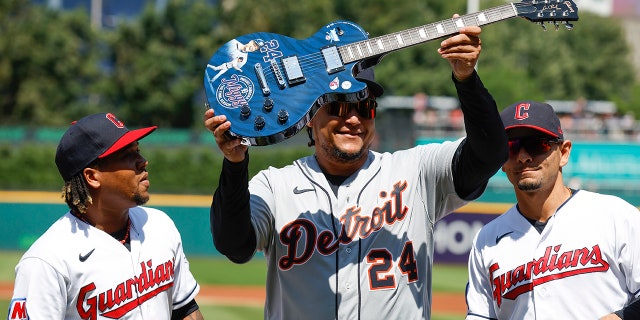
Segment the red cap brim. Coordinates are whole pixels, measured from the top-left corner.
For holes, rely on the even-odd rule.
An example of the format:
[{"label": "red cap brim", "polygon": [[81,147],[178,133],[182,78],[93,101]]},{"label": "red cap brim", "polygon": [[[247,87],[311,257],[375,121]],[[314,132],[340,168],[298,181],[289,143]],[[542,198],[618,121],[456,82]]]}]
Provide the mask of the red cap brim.
[{"label": "red cap brim", "polygon": [[124,148],[130,144],[143,138],[152,132],[157,129],[157,126],[153,126],[151,127],[144,128],[133,130],[131,130],[125,134],[120,138],[110,147],[97,158],[103,158],[108,156]]}]

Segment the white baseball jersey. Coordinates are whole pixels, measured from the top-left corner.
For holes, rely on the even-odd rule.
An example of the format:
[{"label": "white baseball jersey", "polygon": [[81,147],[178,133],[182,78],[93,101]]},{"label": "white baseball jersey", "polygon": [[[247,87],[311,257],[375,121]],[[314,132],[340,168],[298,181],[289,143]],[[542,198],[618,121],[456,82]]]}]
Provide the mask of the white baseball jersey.
[{"label": "white baseball jersey", "polygon": [[16,275],[13,297],[9,308],[8,319],[166,319],[170,319],[172,310],[183,306],[194,298],[200,289],[190,271],[188,262],[183,252],[181,237],[172,220],[163,211],[142,207],[135,207],[128,210],[131,221],[130,237],[131,251],[108,234],[81,221],[68,212],[51,226],[30,248],[23,256],[16,267]]},{"label": "white baseball jersey", "polygon": [[520,214],[515,206],[483,227],[476,236],[469,260],[469,281],[467,293],[468,312],[467,319],[597,319],[620,309],[634,297],[640,295],[640,214],[636,208],[619,198],[581,190],[576,193],[550,218],[541,234]]},{"label": "white baseball jersey", "polygon": [[259,172],[250,182],[252,220],[257,236],[257,246],[266,256],[268,268],[265,319],[429,319],[431,300],[431,273],[434,222],[466,203],[455,194],[451,166],[453,156],[460,141],[426,145],[391,153],[370,152],[364,168],[345,180],[335,195],[314,156],[305,157],[282,169],[270,168]]}]

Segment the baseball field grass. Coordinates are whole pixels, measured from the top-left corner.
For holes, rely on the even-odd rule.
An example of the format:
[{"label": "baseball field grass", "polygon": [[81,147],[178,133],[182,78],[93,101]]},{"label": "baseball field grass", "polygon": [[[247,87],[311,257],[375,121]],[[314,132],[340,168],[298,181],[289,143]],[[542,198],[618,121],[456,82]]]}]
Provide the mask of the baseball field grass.
[{"label": "baseball field grass", "polygon": [[[234,264],[223,258],[194,256],[189,256],[190,267],[195,277],[202,286],[226,286],[255,287],[264,286],[266,269],[264,261],[261,257],[257,257],[248,263],[240,265]],[[204,299],[198,301],[205,319],[238,320],[263,319],[262,305],[255,304],[239,305],[235,303],[226,304],[222,303],[210,303]],[[449,265],[435,264],[433,278],[433,292],[442,292],[463,294],[467,279],[466,266],[460,265]],[[14,278],[14,268],[23,252],[13,251],[0,251],[0,283],[11,284]],[[4,318],[8,311],[10,293],[0,295],[0,318]],[[465,314],[442,314],[434,313],[432,320],[444,320],[463,319]]]}]

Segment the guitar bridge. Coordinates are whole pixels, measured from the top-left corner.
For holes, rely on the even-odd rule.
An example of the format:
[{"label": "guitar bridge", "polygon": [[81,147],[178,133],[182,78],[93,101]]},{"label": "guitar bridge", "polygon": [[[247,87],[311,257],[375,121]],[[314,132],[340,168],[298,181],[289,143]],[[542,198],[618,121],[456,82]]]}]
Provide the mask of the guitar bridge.
[{"label": "guitar bridge", "polygon": [[268,96],[271,92],[271,91],[267,83],[266,79],[264,75],[264,71],[262,67],[259,63],[254,64],[254,69],[258,79],[261,88],[263,93],[263,95]]},{"label": "guitar bridge", "polygon": [[306,80],[302,72],[297,56],[291,56],[282,59],[286,77],[290,86],[305,82]]},{"label": "guitar bridge", "polygon": [[279,88],[281,89],[285,88],[286,84],[283,77],[280,69],[277,64],[277,63],[273,58],[270,62],[271,68],[278,84]]}]

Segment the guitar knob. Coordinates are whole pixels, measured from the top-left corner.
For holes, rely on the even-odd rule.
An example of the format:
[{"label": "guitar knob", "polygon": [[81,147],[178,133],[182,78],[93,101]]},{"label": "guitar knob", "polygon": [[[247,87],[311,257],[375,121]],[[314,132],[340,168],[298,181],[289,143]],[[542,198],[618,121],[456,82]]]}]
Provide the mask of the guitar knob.
[{"label": "guitar knob", "polygon": [[265,111],[268,112],[269,112],[273,109],[274,103],[273,99],[269,98],[265,98],[263,106]]},{"label": "guitar knob", "polygon": [[288,118],[288,113],[286,110],[282,109],[278,112],[278,122],[281,124],[283,124],[287,122]]},{"label": "guitar knob", "polygon": [[256,130],[260,130],[264,128],[265,126],[265,121],[263,117],[261,116],[257,116],[254,122],[254,123]]},{"label": "guitar knob", "polygon": [[241,105],[240,112],[241,116],[245,118],[249,117],[249,116],[251,113],[251,108],[247,105],[243,105],[242,107]]}]

